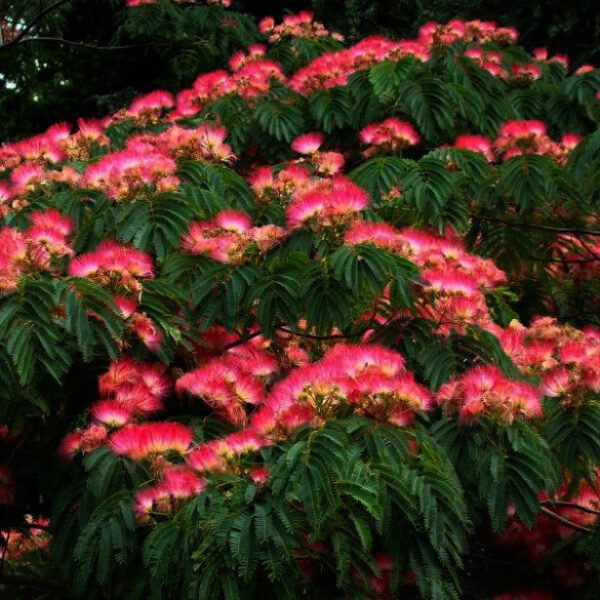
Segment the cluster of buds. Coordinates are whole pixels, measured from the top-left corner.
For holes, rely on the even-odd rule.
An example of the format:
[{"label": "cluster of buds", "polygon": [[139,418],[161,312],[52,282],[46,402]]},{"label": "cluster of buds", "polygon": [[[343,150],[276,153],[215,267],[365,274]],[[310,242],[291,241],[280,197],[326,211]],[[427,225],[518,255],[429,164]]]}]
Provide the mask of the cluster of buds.
[{"label": "cluster of buds", "polygon": [[273,201],[287,201],[293,192],[297,190],[306,188],[311,183],[311,171],[305,166],[297,164],[291,164],[282,169],[277,172],[270,166],[262,166],[257,168],[249,175],[248,180],[255,194],[258,204],[269,204]]},{"label": "cluster of buds", "polygon": [[269,36],[269,43],[276,43],[287,38],[297,38],[314,39],[329,36],[339,41],[343,41],[343,36],[336,33],[331,34],[322,23],[313,20],[314,14],[309,11],[301,11],[298,13],[284,16],[282,23],[276,25],[273,17],[266,17],[259,22],[259,32]]},{"label": "cluster of buds", "polygon": [[206,255],[219,262],[234,264],[239,264],[250,258],[257,253],[263,253],[279,243],[286,235],[285,229],[271,224],[260,227],[253,227],[249,216],[245,212],[234,210],[220,211],[212,220],[191,223],[186,234],[182,240],[182,249],[196,255]]},{"label": "cluster of buds", "polygon": [[541,397],[541,392],[534,387],[524,382],[508,379],[497,367],[491,366],[471,368],[461,376],[443,385],[437,395],[437,402],[442,405],[449,415],[456,415],[463,422],[469,423],[485,418],[492,419],[502,423],[509,424],[519,418],[533,418],[542,416]]}]

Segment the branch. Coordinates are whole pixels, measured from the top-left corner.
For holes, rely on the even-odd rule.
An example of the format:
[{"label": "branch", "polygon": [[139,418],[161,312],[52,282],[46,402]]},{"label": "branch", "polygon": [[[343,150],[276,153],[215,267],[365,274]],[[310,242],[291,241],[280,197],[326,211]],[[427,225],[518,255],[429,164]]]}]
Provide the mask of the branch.
[{"label": "branch", "polygon": [[19,44],[23,38],[27,35],[32,28],[48,14],[64,4],[72,0],[58,0],[42,10],[13,38],[0,46],[0,51],[5,50],[10,47]]},{"label": "branch", "polygon": [[541,507],[541,512],[563,524],[575,530],[586,533],[588,533],[592,530],[590,528],[579,525],[565,518],[550,510],[544,506]]},{"label": "branch", "polygon": [[518,223],[497,218],[478,215],[475,218],[486,221],[496,222],[505,224],[509,226],[516,227],[535,229],[560,233],[570,233],[584,235],[600,236],[600,230],[596,230],[584,228],[570,228],[528,223]]},{"label": "branch", "polygon": [[559,506],[569,507],[580,510],[587,513],[596,515],[600,515],[600,511],[584,506],[578,504],[573,502],[566,501],[562,501],[556,500],[558,501],[548,501],[542,502],[542,505]]},{"label": "branch", "polygon": [[119,45],[111,46],[106,46],[91,44],[56,37],[40,36],[35,37],[31,37],[20,40],[20,44],[31,42],[49,42],[73,46],[86,49],[105,51],[120,50],[125,50],[148,47],[166,46],[169,45],[168,43],[152,42],[140,44]]},{"label": "branch", "polygon": [[358,332],[353,334],[334,334],[321,336],[313,334],[302,332],[294,331],[289,329],[285,327],[276,327],[276,329],[295,336],[302,337],[310,339],[319,340],[342,339],[351,339],[357,337],[359,337],[368,331],[372,329],[376,329],[376,327],[369,327]]}]

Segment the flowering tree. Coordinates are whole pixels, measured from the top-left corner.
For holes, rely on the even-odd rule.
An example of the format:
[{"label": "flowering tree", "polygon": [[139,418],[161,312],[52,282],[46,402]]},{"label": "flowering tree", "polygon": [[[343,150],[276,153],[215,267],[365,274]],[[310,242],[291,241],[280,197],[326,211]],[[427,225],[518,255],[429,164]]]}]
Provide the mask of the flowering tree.
[{"label": "flowering tree", "polygon": [[[0,147],[0,290],[1,436],[0,505],[8,523],[2,533],[1,588],[32,586],[48,595],[98,598],[340,598],[518,598],[584,597],[598,587],[600,427],[600,331],[597,327],[600,73],[589,65],[570,73],[566,57],[518,48],[516,30],[481,21],[424,24],[417,39],[367,38],[349,47],[304,12],[278,23],[267,18],[258,25],[265,41],[232,55],[228,69],[204,73],[176,96],[156,90],[102,120],[55,125],[42,134]],[[149,2],[128,2],[134,18]]]}]

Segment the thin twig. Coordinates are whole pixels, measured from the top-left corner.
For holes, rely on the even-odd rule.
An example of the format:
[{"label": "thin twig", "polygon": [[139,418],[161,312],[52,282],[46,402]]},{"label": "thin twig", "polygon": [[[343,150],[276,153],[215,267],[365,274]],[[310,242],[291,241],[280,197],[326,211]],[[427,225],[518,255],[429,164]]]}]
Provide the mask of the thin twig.
[{"label": "thin twig", "polygon": [[42,10],[13,38],[0,46],[0,51],[5,50],[20,43],[23,38],[27,35],[32,28],[48,14],[64,4],[72,0],[58,0],[54,3]]},{"label": "thin twig", "polygon": [[546,515],[563,524],[575,530],[580,531],[588,534],[591,530],[590,528],[579,525],[565,518],[550,510],[544,506],[541,507],[541,512]]},{"label": "thin twig", "polygon": [[23,38],[20,43],[21,44],[29,42],[48,42],[69,45],[85,49],[105,51],[120,50],[126,50],[139,48],[165,46],[171,45],[167,43],[153,42],[138,44],[108,46],[104,46],[92,44],[55,37],[43,36]]},{"label": "thin twig", "polygon": [[519,223],[492,217],[477,215],[475,218],[486,221],[496,222],[505,224],[509,226],[516,227],[542,230],[560,233],[572,233],[578,235],[585,235],[600,236],[600,230],[596,230],[584,228],[569,228],[546,225],[527,223]]},{"label": "thin twig", "polygon": [[600,516],[600,511],[584,506],[578,504],[573,502],[555,500],[557,501],[548,501],[542,502],[542,505],[557,506],[561,506],[573,508],[584,512]]}]

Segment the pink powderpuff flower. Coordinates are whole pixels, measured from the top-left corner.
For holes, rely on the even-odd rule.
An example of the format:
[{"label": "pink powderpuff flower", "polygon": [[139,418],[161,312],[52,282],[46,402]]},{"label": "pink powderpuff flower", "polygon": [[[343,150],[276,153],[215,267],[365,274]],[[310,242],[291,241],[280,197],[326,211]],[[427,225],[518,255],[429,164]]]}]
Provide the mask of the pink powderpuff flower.
[{"label": "pink powderpuff flower", "polygon": [[78,256],[71,260],[68,269],[69,276],[88,278],[94,280],[103,285],[110,286],[115,291],[122,294],[122,290],[129,293],[138,293],[141,289],[140,279],[153,278],[153,268],[151,255],[120,244],[112,240],[105,240],[95,250]]},{"label": "pink powderpuff flower", "polygon": [[484,136],[464,134],[457,137],[454,143],[454,147],[457,148],[466,149],[483,154],[486,158],[488,162],[493,162],[494,158],[492,147],[492,142]]},{"label": "pink powderpuff flower", "polygon": [[324,136],[319,133],[311,132],[298,136],[292,141],[291,148],[297,153],[305,155],[311,155],[318,151],[324,141]]},{"label": "pink powderpuff flower", "polygon": [[596,69],[593,65],[589,64],[585,64],[580,67],[575,71],[575,75],[584,75],[588,73],[592,72]]},{"label": "pink powderpuff flower", "polygon": [[511,65],[511,74],[514,79],[535,80],[540,78],[542,74],[542,70],[537,64],[529,63],[531,64]]},{"label": "pink powderpuff flower", "polygon": [[221,440],[227,449],[227,452],[234,456],[239,456],[248,453],[252,453],[256,452],[267,445],[266,439],[250,429],[244,430],[230,434]]},{"label": "pink powderpuff flower", "polygon": [[216,473],[225,472],[227,469],[227,462],[220,452],[221,440],[215,440],[203,444],[192,450],[186,457],[186,463],[193,469],[201,472]]},{"label": "pink powderpuff flower", "polygon": [[318,173],[327,176],[332,176],[341,171],[345,163],[344,155],[338,152],[317,152],[311,156],[311,161]]},{"label": "pink powderpuff flower", "polygon": [[154,454],[160,454],[171,451],[183,454],[188,450],[193,438],[193,433],[191,429],[177,422],[157,422],[141,424],[130,424],[113,433],[109,441],[110,448],[116,454],[126,456],[134,460],[142,460]]},{"label": "pink powderpuff flower", "polygon": [[115,391],[114,396],[115,402],[130,411],[137,416],[145,416],[159,411],[163,409],[163,403],[160,397],[151,393],[147,385],[142,381],[137,381],[135,384],[121,387]]},{"label": "pink powderpuff flower", "polygon": [[334,366],[338,372],[353,378],[361,378],[367,370],[373,370],[386,376],[394,376],[405,372],[404,360],[401,354],[382,346],[367,344],[347,344],[337,343],[324,355],[322,363]]},{"label": "pink powderpuff flower", "polygon": [[163,338],[161,331],[155,323],[148,317],[144,314],[135,312],[130,317],[129,325],[131,328],[142,341],[148,349],[154,352],[158,350],[162,344]]},{"label": "pink powderpuff flower", "polygon": [[131,420],[132,416],[132,412],[117,402],[110,400],[103,400],[92,405],[90,413],[93,419],[104,425],[112,427],[121,427]]},{"label": "pink powderpuff flower", "polygon": [[[154,504],[158,497],[161,491],[153,487],[138,490],[135,495],[133,510],[137,517],[141,522],[140,516],[150,514],[153,510]],[[139,2],[139,0],[134,0],[132,1]],[[132,4],[128,5],[132,7]]]},{"label": "pink powderpuff flower", "polygon": [[49,182],[48,173],[45,169],[38,165],[30,163],[23,163],[15,168],[11,173],[10,179],[12,191],[14,195],[25,195],[35,190],[37,188],[43,186]]},{"label": "pink powderpuff flower", "polygon": [[127,319],[136,312],[139,303],[135,300],[124,296],[115,295],[113,299],[119,310],[123,318]]},{"label": "pink powderpuff flower", "polygon": [[157,122],[162,114],[168,109],[174,106],[174,98],[169,92],[158,90],[136,98],[125,112],[126,116],[145,122]]},{"label": "pink powderpuff flower", "polygon": [[410,124],[394,117],[391,117],[379,123],[374,123],[367,126],[361,130],[360,135],[361,142],[390,151],[395,151],[410,146],[418,144],[421,138]]},{"label": "pink powderpuff flower", "polygon": [[206,480],[198,476],[191,470],[184,466],[172,466],[164,470],[163,475],[163,481],[160,485],[165,492],[174,498],[180,500],[195,496],[202,492],[206,486]]},{"label": "pink powderpuff flower", "polygon": [[344,238],[345,244],[353,245],[367,243],[392,251],[401,247],[402,244],[399,231],[386,223],[357,223],[350,228],[346,233]]},{"label": "pink powderpuff flower", "polygon": [[264,485],[268,480],[269,476],[269,472],[268,468],[264,467],[258,467],[251,469],[250,474],[252,481],[256,484],[260,486]]},{"label": "pink powderpuff flower", "polygon": [[149,146],[146,142],[136,145],[132,143],[124,150],[116,151],[105,155],[97,162],[89,164],[82,178],[82,184],[88,188],[103,191],[112,199],[119,202],[134,200],[149,193],[155,193],[174,190],[177,186],[179,181],[175,175],[177,165],[173,159]]},{"label": "pink powderpuff flower", "polygon": [[469,297],[474,296],[480,293],[479,286],[476,280],[472,277],[457,269],[446,268],[445,270],[439,269],[427,269],[422,272],[423,279],[428,282],[428,289],[435,293],[454,294]]},{"label": "pink powderpuff flower", "polygon": [[244,233],[252,227],[251,219],[249,215],[239,210],[227,210],[219,212],[215,217],[214,220],[215,225],[220,228],[229,231],[240,233]]},{"label": "pink powderpuff flower", "polygon": [[271,32],[275,26],[275,21],[273,17],[267,16],[260,21],[258,25],[259,32],[264,35]]}]

